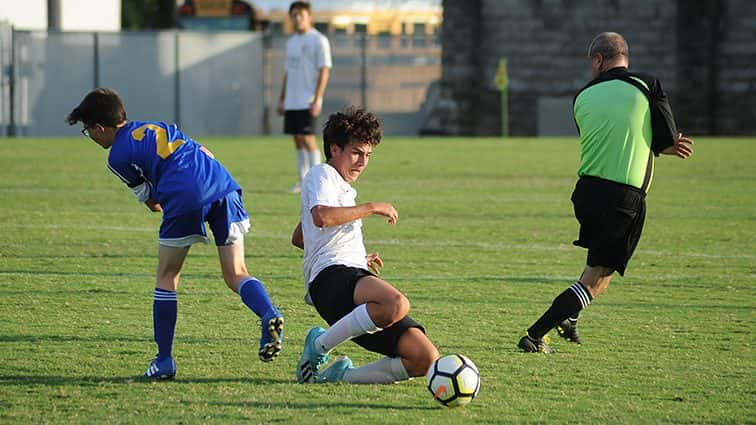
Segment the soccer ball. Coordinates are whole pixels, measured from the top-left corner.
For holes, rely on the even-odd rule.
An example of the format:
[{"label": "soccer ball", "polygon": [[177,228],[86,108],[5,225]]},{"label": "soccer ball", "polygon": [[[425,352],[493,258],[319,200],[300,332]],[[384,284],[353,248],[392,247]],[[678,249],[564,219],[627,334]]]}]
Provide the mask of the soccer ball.
[{"label": "soccer ball", "polygon": [[480,387],[480,378],[478,368],[470,359],[463,355],[454,354],[441,357],[432,364],[426,375],[428,389],[436,401],[447,407],[457,407],[466,405],[476,397]]}]

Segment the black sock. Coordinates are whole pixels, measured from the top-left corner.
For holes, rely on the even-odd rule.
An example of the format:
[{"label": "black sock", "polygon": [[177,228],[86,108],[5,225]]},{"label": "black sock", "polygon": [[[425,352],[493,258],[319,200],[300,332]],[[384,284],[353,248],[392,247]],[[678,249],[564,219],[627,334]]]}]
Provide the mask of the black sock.
[{"label": "black sock", "polygon": [[534,339],[540,339],[554,327],[567,318],[573,318],[576,320],[581,310],[589,305],[592,299],[590,293],[580,281],[577,282],[557,296],[550,307],[527,331],[528,336]]}]

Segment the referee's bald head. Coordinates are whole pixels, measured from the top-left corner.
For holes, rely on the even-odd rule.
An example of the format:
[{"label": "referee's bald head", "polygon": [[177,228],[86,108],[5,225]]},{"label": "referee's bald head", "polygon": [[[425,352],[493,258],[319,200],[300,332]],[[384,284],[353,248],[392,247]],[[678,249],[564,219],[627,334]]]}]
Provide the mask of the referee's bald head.
[{"label": "referee's bald head", "polygon": [[629,58],[629,49],[625,38],[620,34],[613,32],[603,32],[594,37],[589,46],[588,53],[588,58],[593,58],[599,55],[605,60],[610,60],[618,56],[624,56],[625,58]]}]

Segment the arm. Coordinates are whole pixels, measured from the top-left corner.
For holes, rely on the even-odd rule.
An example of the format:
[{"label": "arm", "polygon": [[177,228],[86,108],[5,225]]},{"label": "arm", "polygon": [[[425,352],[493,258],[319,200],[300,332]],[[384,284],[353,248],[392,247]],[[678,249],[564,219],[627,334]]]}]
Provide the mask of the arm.
[{"label": "arm", "polygon": [[319,227],[329,227],[343,224],[363,218],[374,214],[383,216],[388,218],[388,223],[394,225],[398,219],[398,213],[391,204],[382,202],[370,202],[351,207],[333,207],[317,205],[311,209],[311,214],[315,225]]},{"label": "arm", "polygon": [[277,107],[277,112],[279,115],[283,115],[285,111],[284,107],[284,103],[286,91],[287,75],[288,74],[284,73],[283,81],[281,91],[278,102]]},{"label": "arm", "polygon": [[300,249],[304,249],[304,244],[302,226],[301,221],[296,227],[292,235],[291,241],[294,246],[300,248]]},{"label": "arm", "polygon": [[683,136],[682,133],[678,133],[678,134],[674,141],[674,144],[661,151],[662,154],[670,155],[674,155],[679,157],[683,159],[687,159],[691,156],[693,152],[692,145],[695,142],[691,139]]},{"label": "arm", "polygon": [[319,73],[318,80],[314,96],[310,108],[310,112],[313,117],[316,117],[321,114],[323,98],[325,90],[330,74],[330,68],[326,67],[321,67]]}]

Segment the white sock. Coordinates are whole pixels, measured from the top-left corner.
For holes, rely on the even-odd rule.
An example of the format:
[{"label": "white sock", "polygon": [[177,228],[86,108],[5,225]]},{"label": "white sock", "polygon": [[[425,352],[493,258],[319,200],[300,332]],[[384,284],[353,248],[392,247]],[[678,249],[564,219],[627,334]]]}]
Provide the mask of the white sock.
[{"label": "white sock", "polygon": [[297,162],[299,181],[301,182],[309,169],[309,162],[307,152],[305,149],[297,149]]},{"label": "white sock", "polygon": [[307,151],[308,160],[308,164],[310,168],[311,168],[321,163],[321,159],[320,150],[316,149],[314,150]]},{"label": "white sock", "polygon": [[334,347],[343,342],[362,335],[378,332],[383,329],[376,326],[368,313],[366,304],[361,304],[348,314],[340,319],[329,328],[315,340],[315,347],[322,353],[327,353]]},{"label": "white sock", "polygon": [[400,358],[385,357],[377,361],[361,367],[347,370],[343,376],[343,381],[348,383],[357,384],[389,384],[409,379],[408,374]]}]

